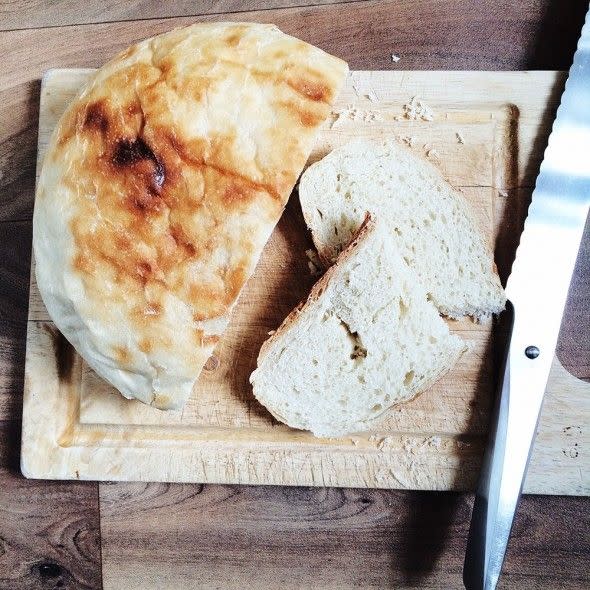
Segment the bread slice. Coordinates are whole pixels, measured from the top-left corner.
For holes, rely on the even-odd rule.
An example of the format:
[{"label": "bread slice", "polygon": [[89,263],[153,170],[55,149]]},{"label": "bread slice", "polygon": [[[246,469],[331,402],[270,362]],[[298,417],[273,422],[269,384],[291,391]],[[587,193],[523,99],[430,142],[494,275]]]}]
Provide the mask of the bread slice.
[{"label": "bread slice", "polygon": [[387,412],[392,405],[409,400],[428,387],[452,366],[466,348],[461,339],[451,333],[435,308],[427,299],[426,293],[399,254],[387,232],[368,218],[353,241],[314,287],[308,299],[288,316],[278,330],[262,345],[257,368],[250,377],[255,396],[276,418],[294,428],[309,430],[317,436],[338,436],[367,429]]},{"label": "bread slice", "polygon": [[362,222],[366,211],[374,213],[384,221],[400,254],[417,275],[441,313],[454,318],[469,315],[481,320],[504,309],[506,300],[489,247],[482,235],[466,201],[442,176],[432,164],[391,139],[378,142],[356,140],[334,151],[307,169],[299,182],[299,195],[304,216],[322,260],[330,264],[349,241]]}]

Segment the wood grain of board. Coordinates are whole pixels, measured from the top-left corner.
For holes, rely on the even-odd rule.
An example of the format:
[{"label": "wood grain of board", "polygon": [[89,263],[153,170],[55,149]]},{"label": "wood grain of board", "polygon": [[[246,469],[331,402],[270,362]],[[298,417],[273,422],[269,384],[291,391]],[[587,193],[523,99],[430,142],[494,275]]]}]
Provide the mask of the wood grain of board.
[{"label": "wood grain of board", "polygon": [[[51,324],[33,280],[30,294],[22,465],[25,473],[32,477],[345,486],[430,489],[469,489],[474,483],[485,438],[496,373],[491,325],[474,324],[469,320],[449,324],[471,347],[451,372],[417,400],[394,409],[377,429],[359,436],[322,440],[276,423],[253,398],[248,381],[261,343],[309,290],[314,279],[308,273],[305,249],[310,245],[295,197],[289,204],[233,314],[232,321],[215,352],[215,367],[202,373],[191,400],[181,412],[163,412],[123,398],[85,366]],[[310,162],[355,136],[394,136],[413,145],[418,154],[436,153],[436,163],[472,204],[484,233],[496,246],[499,268],[506,278],[533,181],[530,163],[540,159],[534,140],[548,122],[542,118],[555,85],[563,80],[557,73],[483,74],[460,72],[419,73],[353,72],[310,157]],[[543,420],[525,490],[540,492],[583,494],[589,491],[585,457],[587,435],[581,428],[589,409],[585,384],[568,374],[556,360],[548,390],[545,414],[552,418]],[[40,158],[58,116],[90,71],[57,70],[48,74],[43,85],[39,136]],[[403,104],[416,94],[432,106],[437,114],[433,123],[403,119]],[[47,403],[52,406],[51,419],[46,418]],[[65,370],[63,358],[72,358]]]}]

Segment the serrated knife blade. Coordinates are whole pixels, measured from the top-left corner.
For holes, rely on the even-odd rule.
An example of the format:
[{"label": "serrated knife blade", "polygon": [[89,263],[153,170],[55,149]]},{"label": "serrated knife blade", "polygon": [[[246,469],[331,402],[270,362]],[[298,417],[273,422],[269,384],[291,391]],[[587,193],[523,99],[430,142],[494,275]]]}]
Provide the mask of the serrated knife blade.
[{"label": "serrated knife blade", "polygon": [[487,449],[476,494],[468,540],[463,577],[467,590],[494,590],[498,581],[536,430],[544,393],[554,355],[566,299],[590,204],[590,13],[589,9],[545,153],[506,290],[513,317],[512,330]]}]

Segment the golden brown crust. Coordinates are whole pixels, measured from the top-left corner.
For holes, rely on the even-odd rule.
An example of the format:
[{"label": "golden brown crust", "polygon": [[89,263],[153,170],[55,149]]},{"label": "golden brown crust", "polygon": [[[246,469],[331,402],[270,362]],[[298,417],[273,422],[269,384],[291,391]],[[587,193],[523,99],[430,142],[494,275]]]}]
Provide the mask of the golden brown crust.
[{"label": "golden brown crust", "polygon": [[[170,55],[157,67],[146,63],[132,64],[117,71],[76,105],[58,136],[58,145],[65,145],[74,138],[85,145],[85,156],[71,165],[66,182],[76,189],[101,183],[95,201],[79,202],[79,211],[70,225],[77,245],[76,266],[84,275],[99,276],[114,272],[117,282],[125,283],[130,291],[153,281],[161,282],[168,289],[178,289],[179,281],[170,281],[171,271],[194,261],[207,261],[212,255],[211,233],[220,227],[228,214],[258,201],[261,207],[279,212],[284,205],[297,174],[288,169],[260,168],[261,181],[242,174],[231,155],[235,134],[188,138],[181,127],[158,123],[167,117],[156,109],[162,108],[158,86],[170,87],[180,95],[195,101],[195,109],[215,81],[209,77],[178,76],[178,62]],[[337,91],[312,70],[308,73],[295,68],[284,75],[273,67],[270,72],[262,70],[258,76],[295,90],[297,100],[279,101],[275,106],[290,112],[303,127],[318,127]],[[198,311],[194,318],[200,320],[221,315],[228,309],[249,276],[245,269],[255,247],[245,239],[239,245],[242,256],[231,268],[220,268],[216,279],[208,284],[191,284],[186,290],[186,296]],[[236,26],[228,31],[225,41],[232,47],[238,44],[247,26]],[[208,227],[197,228],[186,220],[208,216]],[[153,246],[148,256],[132,246],[138,243]],[[138,51],[130,47],[119,59],[129,58]],[[109,222],[97,227],[94,222],[97,214]],[[145,111],[141,102],[156,105],[149,113]],[[322,108],[315,108],[305,102],[322,103]],[[52,157],[60,157],[57,149]],[[115,97],[116,105],[108,96]]]},{"label": "golden brown crust", "polygon": [[[285,35],[272,26],[240,23],[215,23],[176,30],[131,47],[102,67],[63,117],[49,147],[38,188],[39,208],[61,208],[68,213],[63,231],[72,235],[71,271],[83,284],[85,302],[94,302],[92,321],[112,322],[113,309],[119,307],[135,333],[137,350],[147,355],[167,344],[170,318],[164,316],[172,295],[176,305],[188,309],[196,330],[193,345],[205,349],[202,355],[179,345],[179,353],[197,374],[218,336],[201,324],[226,318],[256,262],[264,244],[281,213],[312,146],[313,139],[343,81],[347,65],[315,48]],[[111,346],[106,354],[122,364],[130,364],[133,354],[125,355]],[[44,222],[39,212],[37,227]]]}]

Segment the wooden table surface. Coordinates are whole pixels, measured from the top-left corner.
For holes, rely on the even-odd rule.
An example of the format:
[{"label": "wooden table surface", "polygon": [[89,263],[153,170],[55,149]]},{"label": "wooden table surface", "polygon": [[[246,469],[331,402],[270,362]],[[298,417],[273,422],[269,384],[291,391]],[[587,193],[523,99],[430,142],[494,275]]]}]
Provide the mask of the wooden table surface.
[{"label": "wooden table surface", "polygon": [[[27,481],[19,473],[19,448],[40,77],[49,67],[97,67],[113,54],[138,39],[199,20],[252,20],[276,23],[280,28],[346,59],[352,69],[568,69],[588,1],[494,0],[357,1],[307,0],[136,1],[9,0],[0,3],[0,353],[0,589],[59,588],[151,589],[228,588],[459,588],[472,496],[467,494],[314,488],[288,488],[166,484],[109,484]],[[520,505],[500,587],[525,589],[590,588],[590,502],[589,498],[526,496]],[[590,380],[590,232],[587,228],[560,340],[559,355],[564,365],[577,376]],[[390,61],[392,51],[402,58],[396,65]]]}]

